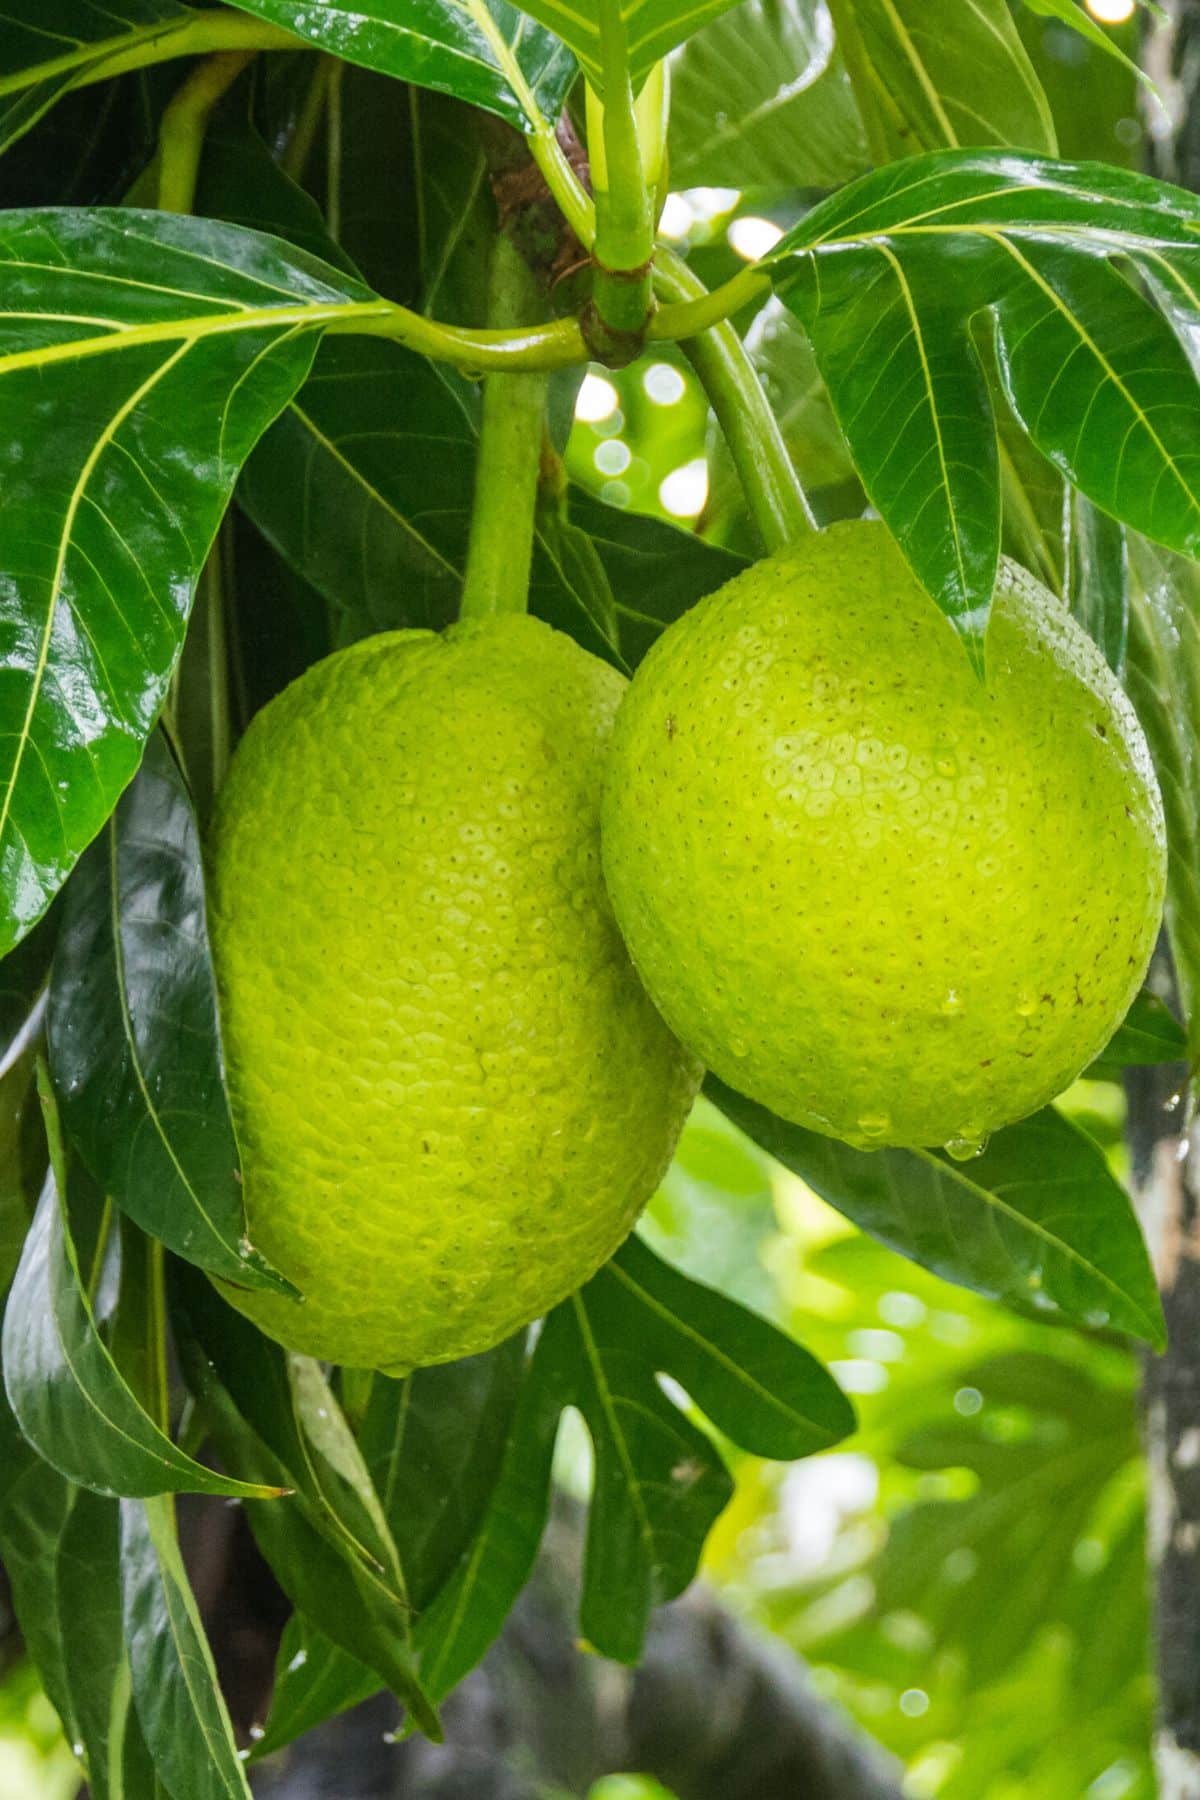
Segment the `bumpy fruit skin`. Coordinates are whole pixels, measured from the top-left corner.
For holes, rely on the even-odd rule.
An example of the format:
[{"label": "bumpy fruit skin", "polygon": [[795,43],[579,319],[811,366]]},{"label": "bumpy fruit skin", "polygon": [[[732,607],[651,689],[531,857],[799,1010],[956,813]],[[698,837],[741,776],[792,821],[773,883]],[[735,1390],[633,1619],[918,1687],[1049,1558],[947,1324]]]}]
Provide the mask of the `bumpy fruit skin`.
[{"label": "bumpy fruit skin", "polygon": [[947,623],[920,589],[883,525],[857,522],[833,527],[752,568],[693,609],[662,636],[636,674],[617,720],[602,809],[605,872],[619,923],[647,988],[676,1034],[728,1084],[791,1120],[862,1147],[949,1145],[963,1153],[1059,1093],[1106,1042],[1142,981],[1158,927],[1165,881],[1164,817],[1146,746],[1131,708],[1095,647],[1047,591],[1012,564],[1003,565],[987,646],[987,684],[979,682]]},{"label": "bumpy fruit skin", "polygon": [[483,1351],[578,1288],[620,1244],[663,1174],[694,1095],[699,1070],[668,1032],[637,980],[611,913],[600,870],[599,809],[602,769],[624,680],[564,636],[527,617],[457,625],[443,635],[409,631],[376,636],[315,665],[257,716],[238,750],[213,823],[211,929],[251,1238],[306,1296],[302,1303],[221,1285],[228,1298],[287,1346],[342,1363],[399,1370]]}]

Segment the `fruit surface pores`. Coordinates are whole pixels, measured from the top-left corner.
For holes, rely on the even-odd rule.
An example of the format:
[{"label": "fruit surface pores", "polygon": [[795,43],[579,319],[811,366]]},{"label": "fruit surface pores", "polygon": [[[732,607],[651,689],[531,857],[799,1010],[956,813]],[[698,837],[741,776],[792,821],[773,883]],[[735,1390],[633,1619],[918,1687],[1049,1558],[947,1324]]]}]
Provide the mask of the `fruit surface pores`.
[{"label": "fruit surface pores", "polygon": [[602,815],[605,870],[617,917],[646,986],[673,1030],[728,1084],[791,1120],[863,1147],[947,1145],[965,1155],[995,1129],[1049,1101],[1104,1045],[1140,985],[1155,938],[1166,880],[1163,814],[1145,743],[1129,704],[1095,647],[1048,592],[1012,564],[1003,565],[987,645],[987,683],[979,682],[947,622],[922,592],[883,525],[859,522],[833,527],[748,570],[668,629],[640,668],[617,718]]},{"label": "fruit surface pores", "polygon": [[499,618],[450,629],[375,636],[314,666],[258,715],[239,748],[214,821],[211,927],[251,1238],[306,1296],[302,1303],[223,1286],[228,1299],[289,1346],[342,1363],[400,1369],[483,1351],[583,1283],[622,1241],[665,1170],[699,1077],[641,989],[613,919],[601,877],[598,815],[602,768],[624,680],[567,638],[529,618]]}]

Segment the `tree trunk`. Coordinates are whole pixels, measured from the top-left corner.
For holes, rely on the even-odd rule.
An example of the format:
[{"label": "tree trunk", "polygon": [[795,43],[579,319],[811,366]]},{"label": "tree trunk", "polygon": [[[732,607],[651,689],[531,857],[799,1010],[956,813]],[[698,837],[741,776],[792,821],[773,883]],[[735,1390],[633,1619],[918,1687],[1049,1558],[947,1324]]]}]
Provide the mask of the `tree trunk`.
[{"label": "tree trunk", "polygon": [[1128,1079],[1130,1147],[1133,1159],[1135,1187],[1163,1302],[1169,1340],[1165,1354],[1145,1358],[1143,1401],[1148,1469],[1148,1544],[1153,1587],[1159,1703],[1154,1750],[1161,1800],[1200,1800],[1200,1158],[1191,1153],[1184,1131],[1186,1070],[1174,1065],[1131,1072]]},{"label": "tree trunk", "polygon": [[[1163,1356],[1146,1358],[1143,1394],[1148,1470],[1148,1541],[1153,1592],[1159,1702],[1154,1751],[1161,1800],[1200,1800],[1200,1151],[1190,1143],[1194,1102],[1187,1097],[1187,1071],[1181,1067],[1130,1071],[1128,1134],[1137,1196],[1163,1300],[1169,1343]],[[1143,62],[1166,106],[1144,99],[1148,167],[1161,178],[1200,193],[1200,0],[1163,0],[1164,20],[1144,31]]]}]

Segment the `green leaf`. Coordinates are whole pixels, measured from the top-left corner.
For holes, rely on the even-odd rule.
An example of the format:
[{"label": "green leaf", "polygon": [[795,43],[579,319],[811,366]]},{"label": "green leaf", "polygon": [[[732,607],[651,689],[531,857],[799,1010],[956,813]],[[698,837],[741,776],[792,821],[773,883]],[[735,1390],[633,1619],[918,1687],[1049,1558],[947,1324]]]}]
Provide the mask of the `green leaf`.
[{"label": "green leaf", "polygon": [[208,948],[199,835],[186,785],[161,735],[153,735],[140,770],[67,888],[48,1000],[48,1053],[64,1128],[98,1184],[141,1226],[188,1260],[249,1287],[293,1291],[246,1243],[238,1154],[224,1083],[214,978]]},{"label": "green leaf", "polygon": [[1090,13],[1080,0],[1024,0],[1024,4],[1033,12],[1044,17],[1057,19],[1078,33],[1090,43],[1125,66],[1154,92],[1156,91],[1149,77]]},{"label": "green leaf", "polygon": [[0,20],[0,154],[28,130],[64,95],[83,79],[97,79],[107,62],[150,40],[157,45],[192,22],[193,12],[171,0],[115,0],[115,4],[101,6],[93,0],[11,0]]},{"label": "green leaf", "polygon": [[535,129],[542,117],[556,120],[575,75],[575,60],[552,36],[536,27],[508,0],[416,0],[401,10],[390,0],[334,0],[316,9],[300,0],[237,0],[239,8],[283,27],[343,59],[417,85],[432,88],[496,114],[524,132]]},{"label": "green leaf", "polygon": [[0,259],[6,271],[4,310],[0,311],[0,409],[12,428],[3,434],[0,468],[6,499],[0,526],[0,562],[8,572],[0,612],[5,668],[0,707],[0,954],[32,926],[135,772],[179,652],[195,582],[242,460],[307,372],[319,327],[355,302],[371,304],[367,290],[293,250],[234,227],[134,209],[0,213]]},{"label": "green leaf", "polygon": [[663,629],[708,593],[716,591],[746,566],[745,559],[665,521],[611,507],[592,496],[574,490],[570,498],[570,519],[590,537],[611,587],[615,603],[622,656],[629,668],[635,667]]},{"label": "green leaf", "polygon": [[124,1621],[135,1703],[148,1750],[173,1795],[186,1795],[188,1800],[250,1800],[250,1793],[209,1648],[176,1539],[172,1499],[164,1496],[120,1503],[120,1558]]},{"label": "green leaf", "polygon": [[[440,628],[456,617],[467,547],[477,436],[477,395],[470,383],[412,353],[380,340],[340,338],[323,345],[309,382],[266,435],[244,472],[238,499],[269,541],[344,614],[343,639],[400,627]],[[570,498],[569,519],[591,535],[614,588],[622,636],[628,621],[633,655],[638,656],[664,623],[735,573],[741,561],[672,526],[619,511],[575,492]],[[536,542],[529,608],[600,656],[619,661],[593,591],[556,537],[543,527]]]},{"label": "green leaf", "polygon": [[[920,1612],[937,1652],[957,1651],[980,1682],[992,1680],[1024,1653],[1046,1618],[1048,1595],[1062,1595],[1078,1577],[1076,1559],[1080,1539],[1096,1528],[1098,1505],[1106,1487],[1137,1451],[1127,1385],[1098,1380],[1092,1373],[1025,1350],[966,1365],[960,1380],[979,1394],[984,1404],[975,1418],[950,1417],[907,1432],[896,1448],[897,1462],[916,1471],[970,1470],[975,1491],[957,1498],[930,1498],[907,1507],[890,1522],[886,1545],[871,1569],[880,1616],[910,1607]],[[1007,1406],[1034,1423],[1006,1439],[993,1424]],[[970,1559],[953,1554],[969,1547]]]},{"label": "green leaf", "polygon": [[287,1595],[313,1626],[349,1655],[366,1663],[396,1692],[428,1735],[439,1735],[439,1726],[413,1662],[411,1609],[395,1569],[386,1567],[354,1533],[362,1517],[362,1496],[352,1510],[345,1507],[345,1490],[331,1487],[313,1461],[307,1421],[298,1418],[292,1381],[282,1350],[221,1301],[209,1281],[181,1263],[172,1270],[172,1310],[180,1356],[191,1388],[202,1404],[224,1461],[262,1482],[289,1483],[295,1490],[279,1508],[247,1502],[246,1514],[259,1546]]},{"label": "green leaf", "polygon": [[731,11],[704,26],[672,55],[669,163],[672,184],[678,188],[706,185],[789,191],[799,188],[832,189],[862,173],[870,165],[861,123],[845,68],[837,52],[827,8],[810,0],[744,0]]},{"label": "green leaf", "polygon": [[822,1366],[778,1330],[729,1299],[669,1268],[635,1238],[597,1276],[546,1320],[530,1361],[497,1485],[477,1536],[464,1552],[455,1574],[417,1624],[423,1672],[435,1695],[447,1693],[489,1645],[529,1572],[546,1519],[551,1462],[559,1415],[566,1405],[581,1411],[596,1455],[580,1612],[583,1634],[602,1653],[630,1663],[638,1659],[651,1607],[678,1594],[692,1578],[707,1533],[733,1491],[729,1476],[711,1440],[668,1398],[657,1378],[668,1375],[737,1444],[763,1456],[796,1458],[838,1441],[854,1424],[850,1406]]},{"label": "green leaf", "polygon": [[1160,1348],[1165,1340],[1161,1308],[1145,1245],[1127,1194],[1114,1177],[1099,1146],[1051,1107],[997,1133],[981,1156],[960,1164],[938,1151],[883,1150],[865,1153],[782,1120],[709,1077],[704,1090],[736,1125],[859,1227],[935,1274],[980,1293],[1090,1328],[1111,1327]]},{"label": "green leaf", "polygon": [[1164,1002],[1146,988],[1135,999],[1125,1019],[1101,1055],[1084,1073],[1088,1079],[1118,1079],[1126,1067],[1166,1063],[1185,1060],[1187,1053],[1187,1036],[1182,1027]]},{"label": "green leaf", "polygon": [[472,1537],[495,1484],[525,1367],[525,1334],[521,1332],[493,1351],[454,1363],[418,1370],[401,1381],[374,1374],[360,1434],[361,1449],[400,1552],[410,1599],[417,1608],[424,1606],[442,1585]]},{"label": "green leaf", "polygon": [[[52,1172],[47,1179],[10,1294],[3,1325],[3,1367],[8,1398],[25,1437],[52,1466],[74,1481],[100,1494],[138,1496],[178,1491],[259,1497],[278,1490],[235,1480],[204,1467],[175,1446],[146,1413],[121,1374],[98,1327],[90,1283],[82,1273],[69,1220]],[[106,1242],[105,1219],[101,1217],[97,1271]],[[99,1196],[87,1195],[90,1206],[99,1208]]]},{"label": "green leaf", "polygon": [[605,23],[622,46],[622,58],[636,89],[654,65],[706,23],[732,8],[737,0],[522,0],[523,9],[561,38],[575,54],[593,87],[603,96],[605,77],[605,58],[600,44]]},{"label": "green leaf", "polygon": [[[853,466],[807,336],[795,315],[773,295],[755,316],[745,333],[744,342],[802,484],[817,506],[819,489],[853,481]],[[706,515],[715,525],[742,519],[746,512],[744,490],[720,429],[710,432],[710,484]]]},{"label": "green leaf", "polygon": [[876,83],[905,123],[903,142],[909,150],[989,146],[1011,147],[1054,156],[1058,147],[1049,105],[1013,22],[1007,0],[851,0]]},{"label": "green leaf", "polygon": [[54,950],[59,916],[55,913],[48,917],[15,948],[0,960],[0,1043],[10,1052],[12,1041],[25,1027],[46,982]]},{"label": "green leaf", "polygon": [[1129,589],[1128,557],[1124,530],[1118,522],[1100,512],[1082,495],[1074,491],[1070,496],[1068,516],[1068,549],[1066,597],[1072,614],[1098,645],[1113,671],[1120,675],[1123,668],[1128,625]]},{"label": "green leaf", "polygon": [[296,1421],[301,1433],[306,1465],[327,1509],[345,1523],[365,1558],[381,1572],[401,1607],[410,1605],[406,1578],[385,1511],[359,1447],[318,1361],[290,1351],[286,1359]]},{"label": "green leaf", "polygon": [[44,1177],[47,1155],[35,1080],[38,1013],[29,1020],[30,1030],[13,1041],[0,1063],[0,1300],[5,1294],[18,1265]]},{"label": "green leaf", "polygon": [[[409,1596],[418,1610],[432,1601],[469,1545],[492,1495],[507,1444],[515,1403],[525,1372],[524,1332],[493,1351],[455,1363],[419,1370],[400,1382],[377,1373],[367,1377],[369,1388],[360,1433],[361,1449],[400,1555]],[[254,1745],[256,1758],[293,1740],[297,1735],[377,1690],[381,1676],[321,1632],[299,1612],[290,1621],[278,1654],[275,1691],[263,1738]]]},{"label": "green leaf", "polygon": [[1136,538],[1130,542],[1131,586],[1129,636],[1126,683],[1149,743],[1163,797],[1169,849],[1167,919],[1193,1055],[1200,1051],[1200,753],[1200,573],[1195,562],[1164,552]]},{"label": "green leaf", "polygon": [[[978,661],[991,594],[999,532],[999,474],[993,421],[970,324],[984,314],[992,320],[1005,395],[1036,447],[1101,510],[1178,551],[1200,554],[1200,394],[1179,334],[1195,327],[1200,310],[1195,283],[1200,203],[1181,191],[1114,168],[979,151],[932,153],[878,170],[812,211],[766,260],[785,301],[805,322],[838,419],[870,497],[901,544],[920,580],[952,619]],[[1119,257],[1144,281],[1140,290],[1115,265]],[[954,257],[955,280],[945,280],[946,257]]]},{"label": "green leaf", "polygon": [[261,1737],[256,1737],[252,1750],[253,1761],[274,1753],[313,1728],[375,1694],[383,1684],[377,1672],[333,1643],[298,1612],[292,1614],[284,1629],[277,1655],[270,1710]]},{"label": "green leaf", "polygon": [[94,1800],[125,1800],[115,1764],[128,1708],[129,1682],[122,1631],[117,1552],[117,1504],[73,1486],[39,1458],[21,1437],[12,1413],[0,1398],[0,1450],[4,1471],[0,1504],[0,1548],[22,1634],[66,1734],[84,1768]]}]

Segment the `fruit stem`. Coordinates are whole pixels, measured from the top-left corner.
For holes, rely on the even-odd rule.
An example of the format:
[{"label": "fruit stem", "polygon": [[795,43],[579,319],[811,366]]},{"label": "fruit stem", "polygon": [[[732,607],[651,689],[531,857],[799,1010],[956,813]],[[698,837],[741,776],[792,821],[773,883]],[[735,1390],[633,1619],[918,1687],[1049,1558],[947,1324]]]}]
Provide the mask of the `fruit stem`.
[{"label": "fruit stem", "polygon": [[159,132],[157,204],[161,210],[183,214],[192,212],[205,135],[212,110],[257,53],[255,48],[224,51],[208,56],[192,70],[164,110]]},{"label": "fruit stem", "polygon": [[[738,332],[727,317],[682,341],[682,347],[704,388],[727,443],[758,531],[768,552],[773,552],[815,529],[815,519],[758,376]],[[656,285],[663,298],[673,303],[702,301],[708,298],[707,289],[682,258],[669,249],[659,248]],[[753,299],[758,291],[757,283],[746,283],[745,298]]]},{"label": "fruit stem", "polygon": [[[465,618],[524,611],[527,604],[547,381],[544,372],[490,374],[485,383],[473,507],[460,615]],[[494,240],[489,277],[489,326],[502,328],[527,324],[531,311],[540,310],[543,302],[532,274],[508,230],[501,230]]]}]

